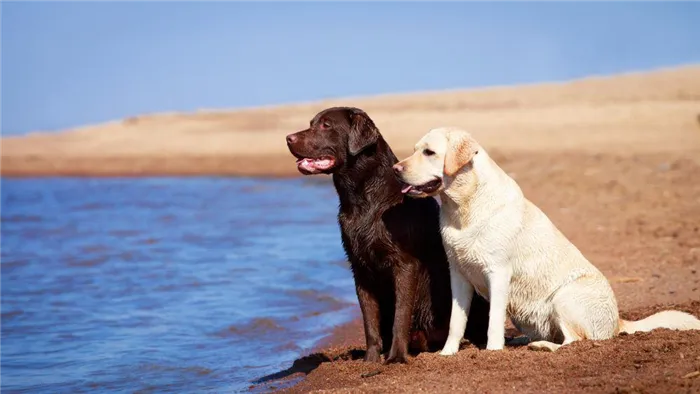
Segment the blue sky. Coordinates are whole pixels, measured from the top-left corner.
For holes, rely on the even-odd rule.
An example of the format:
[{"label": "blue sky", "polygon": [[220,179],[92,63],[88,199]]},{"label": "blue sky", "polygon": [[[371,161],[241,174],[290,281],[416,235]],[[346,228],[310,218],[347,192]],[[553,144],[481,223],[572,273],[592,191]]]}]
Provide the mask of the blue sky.
[{"label": "blue sky", "polygon": [[337,2],[274,3],[270,2],[76,2],[70,3],[2,2],[2,133],[16,134],[39,130],[52,130],[112,120],[138,114],[168,111],[189,111],[201,108],[234,108],[383,93],[459,88],[570,79],[595,74],[606,74],[700,62],[700,2],[510,2],[385,2],[381,3]]}]

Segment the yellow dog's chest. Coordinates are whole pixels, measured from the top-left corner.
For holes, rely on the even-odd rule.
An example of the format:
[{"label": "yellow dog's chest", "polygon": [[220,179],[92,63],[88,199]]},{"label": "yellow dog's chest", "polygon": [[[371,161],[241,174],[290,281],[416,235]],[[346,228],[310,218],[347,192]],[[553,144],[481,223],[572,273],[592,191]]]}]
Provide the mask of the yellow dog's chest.
[{"label": "yellow dog's chest", "polygon": [[458,231],[445,231],[443,235],[445,242],[445,247],[451,263],[456,264],[460,272],[472,285],[478,294],[489,301],[488,279],[486,275],[490,272],[489,265],[489,260],[492,256],[483,252],[484,246],[476,240],[472,242],[465,242],[463,237],[460,241],[451,234]]}]

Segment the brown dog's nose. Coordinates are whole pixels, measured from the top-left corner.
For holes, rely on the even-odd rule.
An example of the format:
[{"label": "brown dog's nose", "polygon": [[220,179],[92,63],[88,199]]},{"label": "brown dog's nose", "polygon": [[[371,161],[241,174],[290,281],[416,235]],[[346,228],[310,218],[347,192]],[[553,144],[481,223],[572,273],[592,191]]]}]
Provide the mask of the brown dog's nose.
[{"label": "brown dog's nose", "polygon": [[294,134],[289,134],[291,135],[287,135],[286,138],[287,144],[292,144],[297,141],[297,136]]},{"label": "brown dog's nose", "polygon": [[403,166],[399,164],[395,164],[393,167],[394,172],[397,174],[401,173],[404,169],[404,167]]}]

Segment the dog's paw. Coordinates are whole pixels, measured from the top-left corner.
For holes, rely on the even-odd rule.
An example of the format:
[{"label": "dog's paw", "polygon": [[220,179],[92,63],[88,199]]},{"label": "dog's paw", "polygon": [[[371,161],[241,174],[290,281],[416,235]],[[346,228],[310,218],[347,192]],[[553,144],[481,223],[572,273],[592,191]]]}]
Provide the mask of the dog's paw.
[{"label": "dog's paw", "polygon": [[396,356],[387,358],[387,360],[383,363],[387,365],[390,364],[404,364],[408,363],[408,359],[405,355],[397,356],[399,355]]},{"label": "dog's paw", "polygon": [[439,354],[442,356],[450,356],[454,355],[458,352],[459,348],[459,344],[458,343],[456,344],[446,343],[442,350]]},{"label": "dog's paw", "polygon": [[374,362],[376,363],[381,362],[381,353],[378,348],[369,348],[366,353],[364,359],[364,361],[369,362]]},{"label": "dog's paw", "polygon": [[398,353],[394,354],[392,352],[386,360],[384,364],[406,364],[408,361],[407,355],[404,353]]},{"label": "dog's paw", "polygon": [[560,346],[560,345],[545,341],[538,341],[536,342],[531,342],[528,346],[529,349],[535,351],[540,351],[553,352],[557,350]]}]

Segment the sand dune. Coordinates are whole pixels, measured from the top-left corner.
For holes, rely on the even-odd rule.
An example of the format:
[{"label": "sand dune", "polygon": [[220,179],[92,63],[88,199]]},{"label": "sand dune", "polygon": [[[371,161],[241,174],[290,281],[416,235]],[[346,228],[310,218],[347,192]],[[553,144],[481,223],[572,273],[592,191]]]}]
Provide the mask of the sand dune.
[{"label": "sand dune", "polygon": [[305,127],[312,116],[321,109],[336,105],[356,106],[366,110],[399,156],[409,153],[417,139],[430,128],[442,125],[455,125],[470,129],[489,150],[502,152],[557,151],[613,151],[621,154],[639,152],[700,151],[700,65],[648,72],[590,78],[568,82],[482,89],[388,95],[365,98],[350,98],[311,103],[230,111],[204,111],[136,116],[123,120],[54,133],[34,133],[24,136],[2,138],[2,176],[55,175],[243,175],[278,176],[297,175],[296,169],[284,143],[284,135]]}]

